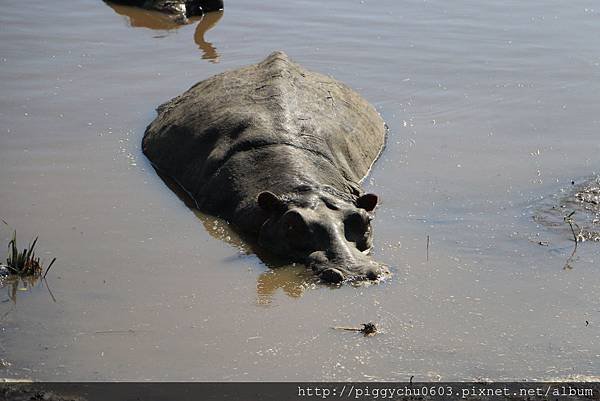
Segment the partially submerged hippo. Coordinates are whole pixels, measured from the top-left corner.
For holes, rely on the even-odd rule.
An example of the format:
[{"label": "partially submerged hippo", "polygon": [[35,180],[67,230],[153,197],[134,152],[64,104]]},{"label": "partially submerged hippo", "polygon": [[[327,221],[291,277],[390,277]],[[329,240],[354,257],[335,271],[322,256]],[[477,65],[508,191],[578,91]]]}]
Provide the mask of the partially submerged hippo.
[{"label": "partially submerged hippo", "polygon": [[385,266],[371,260],[367,255],[372,245],[371,213],[379,201],[376,195],[363,193],[358,183],[365,177],[384,146],[386,131],[384,122],[374,108],[354,91],[332,78],[306,70],[293,62],[282,52],[275,52],[258,64],[220,74],[195,85],[186,92],[158,107],[158,117],[148,126],[143,139],[143,151],[158,170],[176,180],[194,199],[201,210],[225,219],[243,232],[258,240],[260,246],[292,262],[304,263],[325,281],[337,283],[347,279],[377,279],[390,273]]},{"label": "partially submerged hippo", "polygon": [[223,0],[108,0],[111,2],[118,4],[140,7],[147,9],[160,11],[169,14],[174,15],[179,21],[184,22],[189,17],[202,15],[208,12],[215,11],[223,9]]}]

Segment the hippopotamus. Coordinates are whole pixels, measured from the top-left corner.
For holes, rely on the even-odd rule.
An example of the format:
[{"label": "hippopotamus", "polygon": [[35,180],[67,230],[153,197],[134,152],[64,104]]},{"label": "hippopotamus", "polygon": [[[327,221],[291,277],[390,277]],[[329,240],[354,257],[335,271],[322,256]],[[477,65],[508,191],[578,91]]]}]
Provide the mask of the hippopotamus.
[{"label": "hippopotamus", "polygon": [[160,11],[174,16],[176,21],[183,23],[190,17],[196,16],[200,16],[208,12],[215,11],[223,9],[223,0],[108,0],[111,2],[118,4],[140,7],[147,9]]},{"label": "hippopotamus", "polygon": [[326,283],[361,280],[379,280],[391,274],[386,266],[371,259],[368,254],[372,246],[371,220],[379,199],[375,194],[365,193],[359,184],[368,173],[384,147],[387,127],[375,108],[349,87],[330,77],[310,71],[295,63],[283,52],[277,51],[258,64],[222,73],[198,83],[185,92],[157,108],[158,117],[146,128],[142,143],[142,150],[159,172],[175,180],[195,201],[198,208],[204,212],[223,218],[269,253],[307,266]]}]

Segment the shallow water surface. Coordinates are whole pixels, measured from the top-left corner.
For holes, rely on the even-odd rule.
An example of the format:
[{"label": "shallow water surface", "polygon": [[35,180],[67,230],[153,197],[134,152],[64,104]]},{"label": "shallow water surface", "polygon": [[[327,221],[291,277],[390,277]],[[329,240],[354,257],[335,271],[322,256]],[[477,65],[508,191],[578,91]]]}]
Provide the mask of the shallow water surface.
[{"label": "shallow water surface", "polygon": [[[396,1],[292,0],[281,3],[227,0],[225,11],[179,27],[155,13],[109,5],[99,0],[38,2],[4,1],[0,25],[0,216],[15,228],[22,243],[39,234],[39,250],[46,259],[58,258],[47,278],[55,303],[45,284],[6,286],[0,291],[0,377],[45,380],[387,380],[429,380],[594,378],[600,368],[599,245],[590,241],[581,243],[570,269],[563,269],[574,245],[566,225],[559,230],[532,219],[547,200],[600,171],[598,132],[600,125],[600,9],[591,1]],[[380,285],[333,288],[316,285],[301,265],[271,270],[239,244],[225,223],[193,211],[158,177],[139,149],[145,126],[155,117],[154,108],[197,82],[222,71],[258,61],[277,48],[286,51],[295,61],[348,83],[375,105],[391,128],[386,148],[364,185],[383,199],[374,221],[375,240],[374,257],[390,265],[395,276]],[[331,329],[335,326],[352,326],[375,321],[383,332],[371,338]],[[12,232],[3,227],[0,237],[7,243]]]}]

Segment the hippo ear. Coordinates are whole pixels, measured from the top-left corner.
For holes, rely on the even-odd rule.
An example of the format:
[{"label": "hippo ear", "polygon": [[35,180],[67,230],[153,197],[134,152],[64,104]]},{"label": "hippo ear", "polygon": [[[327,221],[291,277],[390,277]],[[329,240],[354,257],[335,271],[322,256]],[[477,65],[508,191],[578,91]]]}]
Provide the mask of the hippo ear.
[{"label": "hippo ear", "polygon": [[264,210],[268,212],[276,212],[280,211],[284,209],[284,204],[282,200],[276,195],[269,191],[262,191],[258,196],[257,201],[259,206]]},{"label": "hippo ear", "polygon": [[378,199],[377,195],[372,194],[368,193],[361,196],[356,200],[356,204],[358,208],[361,208],[366,210],[367,211],[371,211],[376,207],[378,200]]}]

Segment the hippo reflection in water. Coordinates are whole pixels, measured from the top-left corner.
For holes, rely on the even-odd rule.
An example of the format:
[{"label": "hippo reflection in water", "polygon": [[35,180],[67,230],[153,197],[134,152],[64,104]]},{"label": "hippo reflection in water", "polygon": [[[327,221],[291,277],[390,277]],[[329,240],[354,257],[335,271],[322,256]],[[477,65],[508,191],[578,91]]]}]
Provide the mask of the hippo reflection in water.
[{"label": "hippo reflection in water", "polygon": [[[175,17],[175,19],[170,15],[130,6],[122,5],[110,2],[105,3],[118,14],[124,16],[131,27],[142,27],[154,30],[162,30],[169,31],[177,29],[185,25]],[[204,15],[187,19],[187,23],[198,22],[194,34],[194,40],[198,47],[203,53],[202,58],[214,63],[219,62],[219,54],[215,46],[211,43],[205,40],[205,34],[210,30],[216,26],[223,16],[223,10],[205,13]]]},{"label": "hippo reflection in water", "polygon": [[337,283],[346,280],[366,279],[375,280],[389,274],[387,267],[374,261],[367,255],[372,246],[371,213],[379,202],[376,195],[364,193],[358,184],[365,176],[383,148],[386,134],[385,124],[374,108],[354,91],[332,78],[306,70],[293,62],[282,52],[275,52],[258,64],[220,74],[197,84],[181,95],[160,106],[157,118],[148,126],[143,139],[143,151],[160,172],[172,178],[193,197],[202,211],[224,218],[239,230],[257,241],[261,247],[291,262],[300,262],[311,268],[323,281]]}]

